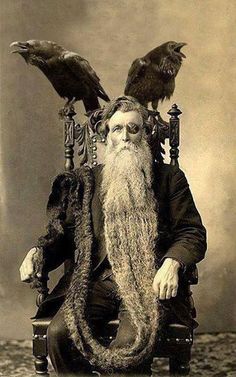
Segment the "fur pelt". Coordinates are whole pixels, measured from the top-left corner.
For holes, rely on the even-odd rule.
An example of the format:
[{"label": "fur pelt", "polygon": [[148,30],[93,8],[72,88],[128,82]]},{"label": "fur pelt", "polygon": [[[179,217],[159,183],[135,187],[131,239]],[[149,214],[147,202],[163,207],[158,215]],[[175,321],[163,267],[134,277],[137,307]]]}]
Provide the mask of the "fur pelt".
[{"label": "fur pelt", "polygon": [[[136,330],[136,340],[133,345],[118,349],[104,347],[93,336],[86,317],[87,300],[88,290],[91,268],[91,256],[93,240],[91,212],[91,203],[94,184],[92,170],[85,166],[68,175],[60,176],[56,179],[49,202],[48,209],[51,219],[49,223],[48,233],[48,237],[44,237],[44,241],[51,243],[53,239],[60,237],[63,233],[63,221],[65,218],[66,207],[70,199],[75,217],[75,240],[77,260],[70,284],[63,306],[64,318],[71,337],[76,347],[92,365],[106,371],[122,370],[131,369],[137,366],[150,357],[154,349],[159,320],[158,303],[151,303],[152,310],[148,315],[144,313],[143,308],[142,297],[136,297],[135,301],[139,306],[138,310],[133,309],[131,315],[131,319]],[[132,288],[133,281],[131,277],[130,286]],[[130,299],[132,302],[132,294]],[[152,309],[156,307],[156,311]]]},{"label": "fur pelt", "polygon": [[52,186],[52,190],[48,200],[47,209],[48,220],[47,231],[46,235],[43,236],[38,239],[37,247],[45,250],[49,246],[58,241],[63,237],[64,233],[63,223],[66,217],[66,211],[68,204],[68,202],[71,197],[71,193],[74,191],[77,184],[76,177],[74,172],[66,172],[57,176],[54,181]]}]

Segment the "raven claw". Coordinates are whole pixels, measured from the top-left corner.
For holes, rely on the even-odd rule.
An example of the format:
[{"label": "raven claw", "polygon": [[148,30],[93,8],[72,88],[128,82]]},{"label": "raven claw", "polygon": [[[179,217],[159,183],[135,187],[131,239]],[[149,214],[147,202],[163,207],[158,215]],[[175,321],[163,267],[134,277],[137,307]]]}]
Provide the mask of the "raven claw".
[{"label": "raven claw", "polygon": [[60,120],[64,120],[64,118],[68,117],[70,115],[75,115],[75,109],[72,101],[70,102],[65,104],[65,106],[61,109],[60,109],[58,113],[59,117]]}]

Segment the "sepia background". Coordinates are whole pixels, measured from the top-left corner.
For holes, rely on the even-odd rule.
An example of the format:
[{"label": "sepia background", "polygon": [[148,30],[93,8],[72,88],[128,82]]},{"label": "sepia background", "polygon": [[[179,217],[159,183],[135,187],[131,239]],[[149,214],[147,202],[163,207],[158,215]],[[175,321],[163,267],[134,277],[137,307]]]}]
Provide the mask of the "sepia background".
[{"label": "sepia background", "polygon": [[[160,105],[161,116],[167,119],[167,112],[174,102],[182,109],[181,128],[180,165],[186,174],[196,203],[208,232],[208,252],[205,260],[199,264],[200,283],[193,289],[198,314],[199,332],[236,331],[235,280],[236,255],[235,251],[236,231],[235,208],[236,197],[235,160],[236,131],[234,123],[236,116],[234,85],[236,73],[235,22],[236,2],[219,0],[148,0],[16,0],[1,0],[0,14],[1,20],[1,65],[1,94],[0,107],[1,121],[0,154],[1,232],[0,257],[0,332],[3,339],[22,339],[31,337],[30,317],[35,313],[35,294],[27,285],[20,282],[19,267],[26,253],[34,244],[36,239],[45,230],[45,206],[53,177],[63,169],[63,125],[58,118],[58,111],[64,103],[38,68],[27,66],[19,55],[9,53],[9,44],[15,40],[42,39],[52,40],[87,58],[100,77],[102,85],[111,97],[122,94],[129,67],[133,60],[144,55],[150,50],[168,40],[189,43],[183,50],[187,56],[176,80],[176,89],[172,99]],[[76,105],[80,121],[84,119],[82,106]]]}]

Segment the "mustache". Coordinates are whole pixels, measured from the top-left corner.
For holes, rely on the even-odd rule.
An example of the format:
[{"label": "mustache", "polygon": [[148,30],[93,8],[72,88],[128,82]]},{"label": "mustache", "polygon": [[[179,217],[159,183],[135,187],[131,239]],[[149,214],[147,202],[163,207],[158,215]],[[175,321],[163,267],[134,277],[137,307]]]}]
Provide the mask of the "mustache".
[{"label": "mustache", "polygon": [[129,151],[138,153],[137,152],[139,151],[140,147],[136,144],[135,144],[132,142],[128,142],[124,143],[121,143],[117,146],[113,148],[113,151],[117,153],[119,153],[123,151]]}]

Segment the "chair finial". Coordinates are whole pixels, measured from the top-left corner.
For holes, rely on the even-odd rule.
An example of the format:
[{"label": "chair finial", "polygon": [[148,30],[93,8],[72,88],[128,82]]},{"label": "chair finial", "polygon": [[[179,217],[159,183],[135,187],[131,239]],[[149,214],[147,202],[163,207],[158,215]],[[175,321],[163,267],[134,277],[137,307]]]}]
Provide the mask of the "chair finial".
[{"label": "chair finial", "polygon": [[178,107],[177,104],[173,104],[170,110],[167,112],[171,117],[178,118],[179,115],[183,113],[181,111]]}]

